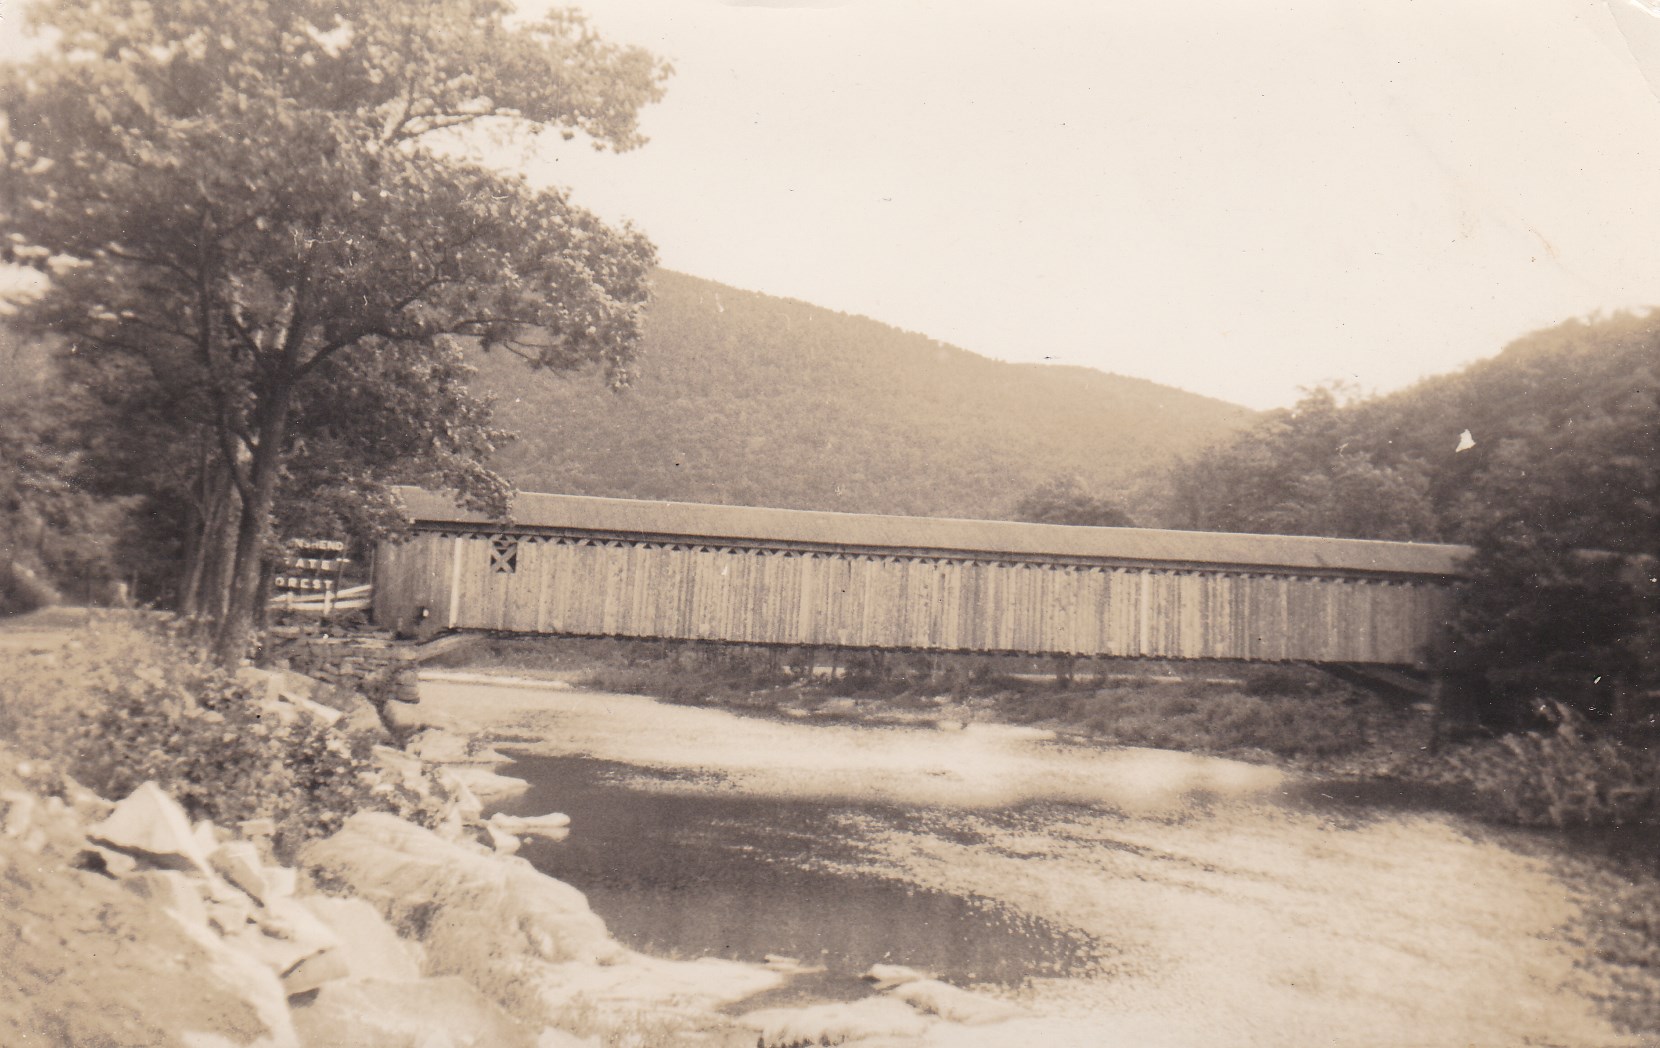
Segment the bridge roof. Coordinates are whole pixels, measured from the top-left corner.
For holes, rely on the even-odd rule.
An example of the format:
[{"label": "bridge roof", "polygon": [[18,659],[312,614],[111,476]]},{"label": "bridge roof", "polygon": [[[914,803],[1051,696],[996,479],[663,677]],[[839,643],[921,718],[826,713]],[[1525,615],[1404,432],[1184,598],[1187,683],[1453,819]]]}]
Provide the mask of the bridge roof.
[{"label": "bridge roof", "polygon": [[982,520],[909,517],[623,499],[521,492],[513,500],[509,521],[499,521],[458,507],[449,497],[406,486],[398,490],[417,525],[468,524],[610,533],[711,542],[753,542],[966,554],[1000,554],[1181,565],[1444,576],[1460,575],[1459,563],[1470,550],[1463,546],[1315,537],[1124,528],[1098,528]]}]

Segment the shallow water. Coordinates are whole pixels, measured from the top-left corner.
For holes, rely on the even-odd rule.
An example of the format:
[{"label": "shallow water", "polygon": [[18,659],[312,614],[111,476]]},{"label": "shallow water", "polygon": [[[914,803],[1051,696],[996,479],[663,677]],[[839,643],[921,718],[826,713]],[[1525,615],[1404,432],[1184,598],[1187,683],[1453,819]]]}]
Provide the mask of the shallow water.
[{"label": "shallow water", "polygon": [[526,844],[531,860],[581,888],[624,939],[667,954],[715,953],[752,960],[770,951],[829,966],[824,987],[851,993],[847,979],[873,960],[893,960],[989,987],[1070,1031],[1040,1043],[1170,1045],[1607,1045],[1640,1043],[1611,1026],[1596,1001],[1608,989],[1582,923],[1582,900],[1545,850],[1436,809],[1434,797],[1350,790],[1258,766],[1149,750],[1103,750],[1064,744],[1031,731],[882,728],[780,723],[632,697],[426,682],[422,693],[434,708],[527,740],[518,773],[536,778],[538,789],[513,810],[572,814],[572,836],[562,844]]},{"label": "shallow water", "polygon": [[951,894],[845,869],[861,858],[857,843],[843,837],[837,826],[854,815],[901,821],[905,812],[810,801],[678,791],[674,776],[645,776],[625,765],[586,758],[519,755],[505,773],[530,781],[532,789],[506,810],[517,815],[559,810],[571,816],[573,833],[559,842],[528,838],[520,852],[540,869],[581,889],[617,937],[632,948],[667,957],[717,956],[758,963],[775,954],[825,972],[791,981],[795,994],[852,998],[868,991],[859,976],[875,963],[899,963],[921,968],[959,984],[1018,984],[1030,977],[1060,977],[1094,967],[1104,948],[1082,933],[1030,916],[981,896]]}]

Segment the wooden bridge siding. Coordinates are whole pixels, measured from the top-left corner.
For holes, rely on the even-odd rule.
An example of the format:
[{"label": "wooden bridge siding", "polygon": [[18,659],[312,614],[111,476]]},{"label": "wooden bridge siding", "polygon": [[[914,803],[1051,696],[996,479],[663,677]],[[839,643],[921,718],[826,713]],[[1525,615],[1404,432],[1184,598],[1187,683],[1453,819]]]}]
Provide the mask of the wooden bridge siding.
[{"label": "wooden bridge siding", "polygon": [[444,616],[449,605],[450,563],[448,548],[436,536],[420,535],[411,541],[399,544],[383,544],[377,549],[373,583],[373,604],[376,621],[400,627],[414,626],[417,608],[427,607],[432,621],[441,627],[449,625]]},{"label": "wooden bridge siding", "polygon": [[821,553],[519,536],[514,573],[492,571],[490,537],[421,533],[410,543],[384,548],[377,563],[376,617],[401,624],[417,605],[425,605],[438,625],[449,625],[451,579],[459,579],[454,626],[508,631],[702,639],[784,644],[1158,657],[1401,663],[1415,661],[1442,615],[1445,595],[1436,584],[1349,578],[1285,577],[1263,572],[1198,571]]}]

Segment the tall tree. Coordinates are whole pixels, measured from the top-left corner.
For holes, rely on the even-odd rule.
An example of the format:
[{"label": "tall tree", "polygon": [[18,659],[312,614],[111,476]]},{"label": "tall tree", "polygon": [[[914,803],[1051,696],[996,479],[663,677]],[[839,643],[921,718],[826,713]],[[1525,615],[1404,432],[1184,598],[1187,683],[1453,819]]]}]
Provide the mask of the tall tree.
[{"label": "tall tree", "polygon": [[65,421],[64,400],[52,379],[48,344],[23,338],[0,318],[0,436],[0,614],[25,610],[56,599],[59,589],[84,597],[113,579],[112,558],[120,515],[120,506],[91,496],[76,482],[80,453],[72,426]]},{"label": "tall tree", "polygon": [[[53,283],[24,319],[66,335],[81,383],[97,397],[122,401],[122,388],[172,400],[147,420],[190,501],[192,561],[213,583],[216,652],[227,662],[245,653],[283,487],[328,461],[322,449],[363,453],[377,442],[363,420],[406,414],[398,455],[419,458],[466,496],[499,498],[503,489],[476,461],[489,444],[479,407],[458,387],[457,342],[475,339],[551,369],[597,365],[622,382],[636,338],[654,252],[633,229],[611,229],[556,191],[531,189],[522,179],[459,158],[454,136],[465,129],[588,136],[599,149],[639,146],[638,110],[659,97],[668,69],[643,51],[605,44],[572,12],[517,24],[504,0],[60,0],[32,8],[34,22],[57,33],[54,50],[6,71],[0,215],[16,258],[47,260]],[[355,454],[334,480],[371,485],[384,478],[385,454]]]},{"label": "tall tree", "polygon": [[1597,716],[1632,709],[1637,697],[1660,686],[1660,451],[1660,391],[1655,370],[1640,365],[1568,411],[1539,411],[1487,450],[1477,485],[1453,507],[1475,548],[1444,663],[1482,679],[1495,693],[1484,715],[1497,727],[1516,724],[1534,700],[1556,698]]},{"label": "tall tree", "polygon": [[1537,700],[1562,700],[1596,716],[1627,708],[1660,685],[1660,357],[1660,316],[1648,314],[1569,322],[1520,338],[1497,357],[1385,397],[1348,402],[1318,389],[1289,412],[1276,412],[1249,434],[1191,460],[1174,480],[1177,516],[1192,527],[1456,541],[1473,546],[1455,612],[1433,656],[1452,684],[1447,696],[1493,728],[1526,724]]},{"label": "tall tree", "polygon": [[1422,463],[1392,455],[1385,442],[1365,434],[1352,399],[1341,389],[1320,387],[1309,390],[1292,409],[1272,412],[1251,429],[1184,462],[1172,478],[1172,514],[1178,526],[1204,530],[1301,534],[1374,539],[1421,540],[1436,538],[1438,525]]},{"label": "tall tree", "polygon": [[1127,512],[1113,500],[1089,493],[1081,479],[1075,476],[1060,476],[1051,479],[1030,492],[1012,507],[1008,515],[1011,520],[1075,526],[1110,527],[1135,527],[1135,522]]}]

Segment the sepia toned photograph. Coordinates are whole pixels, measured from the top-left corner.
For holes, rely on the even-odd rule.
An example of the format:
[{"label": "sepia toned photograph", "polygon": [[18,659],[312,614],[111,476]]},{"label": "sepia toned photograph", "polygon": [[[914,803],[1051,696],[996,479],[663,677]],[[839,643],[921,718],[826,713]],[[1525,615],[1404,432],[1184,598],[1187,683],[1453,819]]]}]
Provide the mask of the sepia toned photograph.
[{"label": "sepia toned photograph", "polygon": [[0,0],[0,1048],[1640,1048],[1660,1041],[1660,6],[1656,0],[1203,0],[1173,5],[1079,0]]}]

